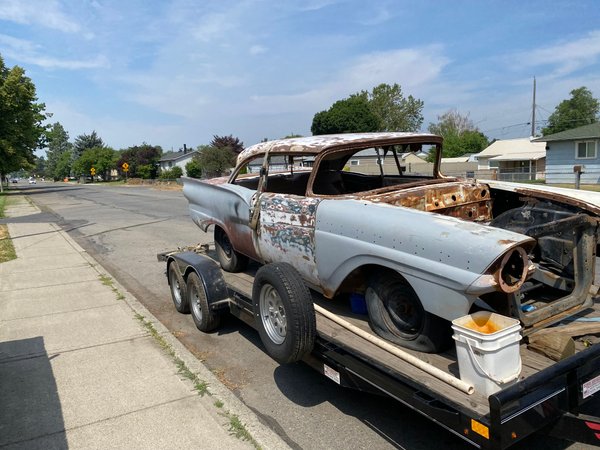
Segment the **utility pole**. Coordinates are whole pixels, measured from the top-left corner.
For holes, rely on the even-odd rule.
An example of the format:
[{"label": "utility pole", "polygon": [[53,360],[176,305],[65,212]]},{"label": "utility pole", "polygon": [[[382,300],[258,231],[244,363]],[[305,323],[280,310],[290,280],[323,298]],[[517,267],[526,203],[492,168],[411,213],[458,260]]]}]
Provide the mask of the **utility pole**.
[{"label": "utility pole", "polygon": [[536,80],[534,75],[533,84],[533,92],[532,111],[531,132],[531,136],[535,138],[535,125],[536,117],[535,119],[536,99]]}]

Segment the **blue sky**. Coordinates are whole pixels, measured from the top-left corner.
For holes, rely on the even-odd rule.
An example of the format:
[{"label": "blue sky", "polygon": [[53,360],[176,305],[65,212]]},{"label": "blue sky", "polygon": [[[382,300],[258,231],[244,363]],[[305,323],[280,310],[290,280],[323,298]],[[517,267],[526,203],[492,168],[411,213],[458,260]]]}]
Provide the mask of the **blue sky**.
[{"label": "blue sky", "polygon": [[36,85],[39,99],[53,115],[51,122],[60,121],[72,138],[95,130],[108,146],[118,149],[147,142],[167,150],[209,143],[213,135],[237,135],[246,145],[295,133],[309,136],[313,114],[360,90],[370,90],[379,83],[400,83],[405,94],[424,100],[424,129],[441,114],[453,108],[469,116],[489,138],[528,137],[530,130],[532,78],[537,77],[537,118],[544,121],[572,89],[587,85],[597,99],[600,95],[600,7],[597,1],[465,1],[319,0],[295,1],[278,0],[210,1],[102,0],[0,0],[0,52],[7,66],[21,65]]}]

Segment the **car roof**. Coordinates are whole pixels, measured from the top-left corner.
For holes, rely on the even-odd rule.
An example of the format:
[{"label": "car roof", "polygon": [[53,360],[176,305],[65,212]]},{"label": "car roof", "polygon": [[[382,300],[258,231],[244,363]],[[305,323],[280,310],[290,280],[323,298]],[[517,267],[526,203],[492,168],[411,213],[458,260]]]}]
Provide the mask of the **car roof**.
[{"label": "car roof", "polygon": [[393,132],[381,132],[379,133],[355,133],[324,135],[283,139],[258,143],[247,148],[239,154],[237,160],[238,164],[243,161],[268,151],[272,154],[282,153],[317,154],[328,150],[349,147],[357,147],[367,145],[375,146],[416,143],[442,144],[443,138],[439,136],[425,133]]}]

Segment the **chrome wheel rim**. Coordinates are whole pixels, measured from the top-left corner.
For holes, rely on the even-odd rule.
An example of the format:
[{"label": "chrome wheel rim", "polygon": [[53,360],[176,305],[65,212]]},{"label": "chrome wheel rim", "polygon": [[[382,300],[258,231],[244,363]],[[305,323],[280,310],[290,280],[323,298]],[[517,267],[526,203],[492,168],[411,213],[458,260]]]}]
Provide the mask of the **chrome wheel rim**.
[{"label": "chrome wheel rim", "polygon": [[178,279],[175,272],[171,270],[170,274],[171,278],[170,282],[171,288],[175,301],[178,305],[181,304],[182,300],[181,286],[180,285]]},{"label": "chrome wheel rim", "polygon": [[262,324],[266,333],[271,341],[278,345],[283,343],[286,337],[287,331],[287,321],[285,309],[282,301],[276,289],[269,284],[265,284],[260,291],[259,306]]},{"label": "chrome wheel rim", "polygon": [[200,306],[200,301],[196,288],[192,289],[192,296],[190,300],[190,303],[193,315],[199,320],[201,321],[202,319],[202,310]]}]

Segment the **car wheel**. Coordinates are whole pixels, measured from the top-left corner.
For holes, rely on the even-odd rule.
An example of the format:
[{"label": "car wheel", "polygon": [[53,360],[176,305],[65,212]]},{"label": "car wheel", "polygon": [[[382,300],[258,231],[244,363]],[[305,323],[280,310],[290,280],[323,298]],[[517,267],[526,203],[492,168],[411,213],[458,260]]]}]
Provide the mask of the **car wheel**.
[{"label": "car wheel", "polygon": [[313,349],[316,333],[316,320],[311,293],[298,273],[292,266],[286,263],[274,263],[263,266],[259,269],[256,275],[253,287],[253,297],[255,318],[260,337],[268,354],[281,364],[290,363],[300,360]]},{"label": "car wheel", "polygon": [[191,315],[196,326],[200,331],[205,332],[214,331],[220,325],[221,319],[221,315],[217,312],[210,309],[207,298],[205,288],[198,275],[194,272],[189,274],[187,281],[187,298],[188,298]]},{"label": "car wheel", "polygon": [[248,265],[249,261],[248,257],[235,251],[225,231],[219,227],[215,227],[214,236],[217,257],[222,268],[222,269],[228,272],[240,272],[245,270]]},{"label": "car wheel", "polygon": [[172,262],[169,266],[168,271],[168,277],[171,294],[174,305],[177,311],[181,313],[189,313],[189,305],[186,293],[186,283],[182,276],[176,263]]},{"label": "car wheel", "polygon": [[365,295],[371,328],[380,336],[403,347],[423,352],[434,353],[440,352],[448,348],[452,344],[450,323],[442,318],[425,311],[417,295],[410,285],[398,275],[387,275],[374,277],[370,282]]}]

